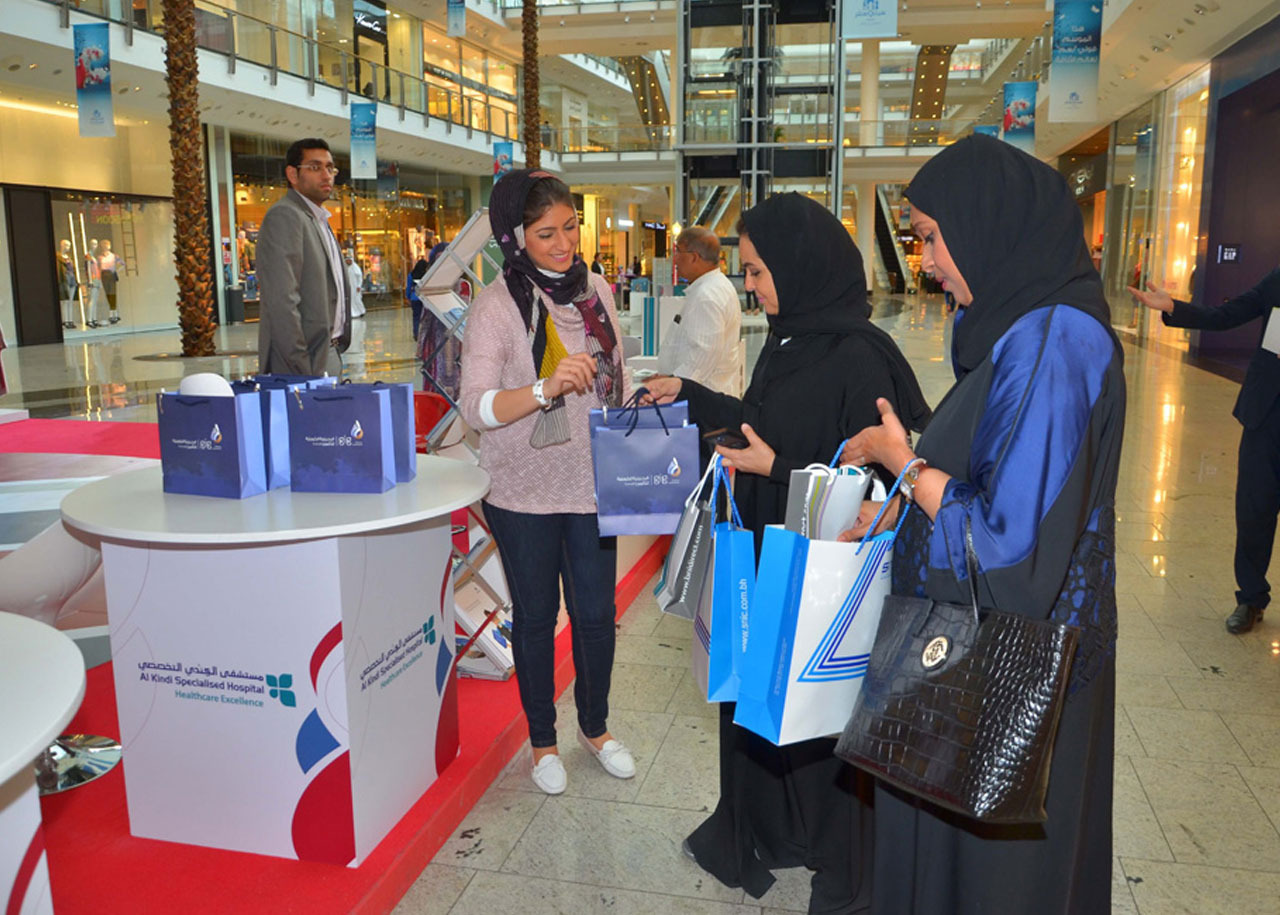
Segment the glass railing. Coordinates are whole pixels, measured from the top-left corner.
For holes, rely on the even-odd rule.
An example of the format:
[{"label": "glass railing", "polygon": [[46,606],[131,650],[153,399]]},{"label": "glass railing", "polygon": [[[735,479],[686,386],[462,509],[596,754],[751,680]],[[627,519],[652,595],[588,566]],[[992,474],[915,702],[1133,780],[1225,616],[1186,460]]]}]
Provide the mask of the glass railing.
[{"label": "glass railing", "polygon": [[618,127],[582,127],[544,130],[543,140],[544,146],[562,154],[631,152],[668,150],[673,148],[674,129],[669,126],[653,127],[639,125]]},{"label": "glass railing", "polygon": [[844,146],[848,148],[855,147],[876,147],[945,146],[955,142],[972,132],[973,121],[969,120],[960,121],[947,119],[898,119],[894,120],[868,121],[854,120],[846,121]]},{"label": "glass railing", "polygon": [[[266,67],[274,84],[280,72],[342,91],[507,139],[518,139],[519,119],[513,103],[490,101],[479,92],[422,78],[361,57],[338,45],[332,45],[206,0],[196,1],[197,46],[227,56],[230,70],[240,61]],[[156,9],[132,8],[120,0],[44,0],[53,5],[86,13],[132,28],[163,33],[163,22]]]}]

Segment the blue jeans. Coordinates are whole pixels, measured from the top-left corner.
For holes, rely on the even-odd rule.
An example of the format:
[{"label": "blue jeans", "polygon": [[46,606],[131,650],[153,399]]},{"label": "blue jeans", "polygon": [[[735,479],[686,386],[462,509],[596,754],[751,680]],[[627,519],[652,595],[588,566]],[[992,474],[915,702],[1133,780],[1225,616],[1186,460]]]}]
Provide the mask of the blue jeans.
[{"label": "blue jeans", "polygon": [[503,565],[512,601],[512,643],[517,681],[533,748],[556,746],[554,687],[554,638],[563,582],[564,601],[569,616],[576,678],[574,691],[579,727],[588,738],[599,737],[607,731],[608,701],[616,637],[615,620],[616,539],[600,537],[596,514],[534,514],[502,509],[485,502],[483,508]]}]

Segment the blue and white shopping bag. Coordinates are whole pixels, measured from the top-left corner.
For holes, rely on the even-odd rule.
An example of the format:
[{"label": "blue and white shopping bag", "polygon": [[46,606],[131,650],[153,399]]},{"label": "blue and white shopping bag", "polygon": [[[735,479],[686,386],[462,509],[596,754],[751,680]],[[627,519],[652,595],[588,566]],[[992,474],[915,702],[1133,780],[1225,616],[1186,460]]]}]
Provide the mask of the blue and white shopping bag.
[{"label": "blue and white shopping bag", "polygon": [[883,603],[890,590],[893,545],[897,528],[854,544],[810,539],[779,526],[769,526],[763,538],[755,596],[750,615],[750,638],[742,667],[744,674],[733,722],[779,745],[838,734],[844,728],[858,697],[878,629]]},{"label": "blue and white shopping bag", "polygon": [[339,390],[386,389],[390,394],[391,418],[394,441],[393,448],[397,483],[412,481],[416,475],[417,460],[413,400],[413,385],[409,383],[394,383],[377,382],[370,384],[342,384]]},{"label": "blue and white shopping bag", "polygon": [[264,493],[267,485],[262,421],[259,394],[252,392],[228,396],[187,396],[175,393],[162,393],[157,396],[157,404],[163,488],[164,492],[234,498],[245,498]]},{"label": "blue and white shopping bag", "polygon": [[696,426],[687,424],[687,407],[682,403],[678,411],[669,407],[606,411],[594,410],[590,419],[593,466],[598,520],[602,536],[638,534],[670,534],[676,531],[687,497],[696,485],[699,456],[699,434]]},{"label": "blue and white shopping bag", "polygon": [[753,532],[743,527],[718,455],[713,458],[714,485],[710,509],[712,518],[716,517],[717,495],[722,487],[729,502],[731,520],[714,524],[711,540],[710,572],[704,579],[693,622],[694,636],[691,646],[692,668],[695,679],[707,699],[714,702],[734,701],[738,700],[741,665],[748,645],[750,611],[756,584],[756,575]]},{"label": "blue and white shopping bag", "polygon": [[287,400],[289,420],[289,443],[291,463],[291,489],[296,492],[382,493],[396,484],[395,438],[392,421],[390,387],[343,385],[338,387],[289,392]]}]

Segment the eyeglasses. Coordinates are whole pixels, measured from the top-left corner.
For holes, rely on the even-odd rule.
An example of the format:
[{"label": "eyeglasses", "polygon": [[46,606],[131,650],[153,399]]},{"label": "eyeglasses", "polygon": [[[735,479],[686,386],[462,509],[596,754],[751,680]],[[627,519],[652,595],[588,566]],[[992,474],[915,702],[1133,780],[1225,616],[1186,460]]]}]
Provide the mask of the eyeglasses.
[{"label": "eyeglasses", "polygon": [[331,163],[323,163],[314,160],[301,164],[297,169],[315,172],[325,171],[330,175],[336,175],[339,170],[337,166]]}]

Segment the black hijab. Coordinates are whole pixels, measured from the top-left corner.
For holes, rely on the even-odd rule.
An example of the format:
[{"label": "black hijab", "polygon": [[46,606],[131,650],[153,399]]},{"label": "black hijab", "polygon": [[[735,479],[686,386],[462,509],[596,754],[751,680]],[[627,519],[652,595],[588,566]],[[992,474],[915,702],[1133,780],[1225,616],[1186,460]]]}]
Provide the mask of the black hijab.
[{"label": "black hijab", "polygon": [[862,255],[845,227],[834,214],[810,198],[793,192],[774,195],[742,214],[743,229],[772,276],[778,303],[778,315],[767,315],[771,331],[778,338],[857,335],[885,355],[893,376],[902,422],[908,429],[921,430],[931,415],[911,368],[890,336],[870,322]]},{"label": "black hijab", "polygon": [[952,259],[974,298],[954,327],[953,350],[957,373],[963,375],[980,365],[1003,334],[1023,315],[1045,305],[1064,304],[1092,314],[1111,334],[1110,312],[1084,236],[1081,213],[1063,177],[1044,163],[1001,140],[985,135],[974,135],[949,146],[924,165],[904,193],[913,205],[937,221]]}]

